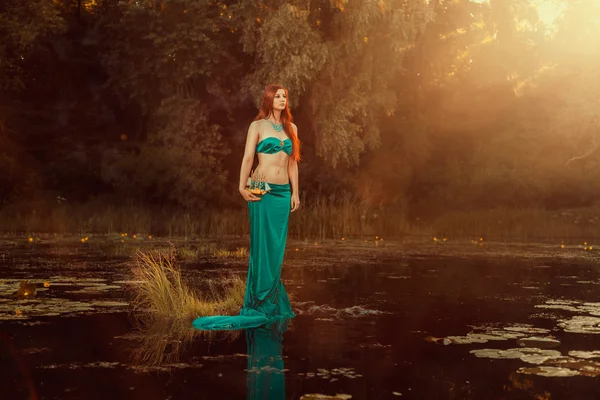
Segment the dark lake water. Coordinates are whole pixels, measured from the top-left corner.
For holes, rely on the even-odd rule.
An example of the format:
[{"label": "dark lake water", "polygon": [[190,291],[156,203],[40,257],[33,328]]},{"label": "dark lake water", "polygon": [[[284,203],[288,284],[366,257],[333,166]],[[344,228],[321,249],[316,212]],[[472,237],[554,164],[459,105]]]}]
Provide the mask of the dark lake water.
[{"label": "dark lake water", "polygon": [[[182,325],[161,321],[145,323],[127,306],[137,283],[132,281],[130,257],[93,246],[85,247],[69,242],[35,246],[8,244],[0,246],[0,372],[2,379],[1,399],[327,399],[600,399],[600,276],[597,265],[584,258],[544,256],[543,246],[533,257],[500,257],[491,253],[423,252],[408,245],[385,248],[330,246],[296,243],[289,246],[282,277],[293,298],[292,303],[297,315],[288,326],[272,326],[244,332],[206,335]],[[244,274],[244,260],[209,260],[181,265],[187,278],[194,286],[229,269]],[[36,283],[36,297],[31,300],[15,300],[11,295],[24,278]]]}]

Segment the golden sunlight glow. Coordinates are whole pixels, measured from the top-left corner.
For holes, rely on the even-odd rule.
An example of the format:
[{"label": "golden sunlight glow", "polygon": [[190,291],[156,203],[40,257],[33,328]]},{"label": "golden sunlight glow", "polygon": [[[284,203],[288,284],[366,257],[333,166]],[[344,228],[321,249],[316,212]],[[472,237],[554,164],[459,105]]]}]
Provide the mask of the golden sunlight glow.
[{"label": "golden sunlight glow", "polygon": [[[569,2],[568,0],[530,0],[529,3],[536,11],[539,20],[544,26],[547,29],[551,32],[555,31],[557,22],[566,10],[567,10]],[[527,22],[521,20],[518,24],[517,29],[521,30],[525,30],[529,28],[534,28]],[[489,4],[489,0],[468,0],[472,3],[483,4]],[[591,0],[590,3],[595,5],[596,11],[600,8],[600,0]]]},{"label": "golden sunlight glow", "polygon": [[492,37],[492,35],[488,33],[480,43],[481,44],[486,44],[491,42],[495,40],[496,36],[495,33]]},{"label": "golden sunlight glow", "polygon": [[536,83],[540,77],[540,76],[553,70],[555,66],[548,65],[544,65],[539,68],[528,78],[519,80],[518,74],[513,74],[514,80],[515,82],[513,88],[516,96],[522,96],[526,88],[534,88],[537,86]]},{"label": "golden sunlight glow", "polygon": [[334,0],[334,5],[339,11],[344,12],[345,10],[346,5],[348,4],[348,0]]},{"label": "golden sunlight glow", "polygon": [[551,0],[536,0],[534,2],[538,17],[543,24],[549,28],[553,28],[557,19],[561,16],[566,9],[566,3],[561,1]]},{"label": "golden sunlight glow", "polygon": [[450,38],[450,37],[463,35],[470,31],[483,29],[485,27],[485,23],[483,21],[479,21],[471,24],[467,27],[466,28],[464,27],[458,28],[452,32],[451,32],[447,34],[441,34],[440,37],[443,40]]},{"label": "golden sunlight glow", "polygon": [[88,0],[83,2],[82,1],[82,6],[86,11],[90,12],[99,7],[100,6],[99,1],[95,0]]}]

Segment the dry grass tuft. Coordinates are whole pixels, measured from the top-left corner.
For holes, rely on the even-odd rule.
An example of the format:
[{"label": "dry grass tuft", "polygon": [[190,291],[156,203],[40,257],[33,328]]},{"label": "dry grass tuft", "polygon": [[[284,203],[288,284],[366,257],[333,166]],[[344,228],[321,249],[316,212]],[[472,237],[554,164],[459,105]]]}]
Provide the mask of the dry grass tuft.
[{"label": "dry grass tuft", "polygon": [[176,264],[176,253],[173,246],[168,250],[139,250],[136,257],[135,278],[144,282],[138,286],[136,295],[133,302],[134,308],[148,310],[159,316],[175,318],[194,318],[198,316],[236,314],[242,306],[245,290],[245,282],[236,275],[232,275],[218,282],[209,282],[209,292],[203,295],[189,288],[182,279],[180,271]]},{"label": "dry grass tuft", "polygon": [[233,251],[229,251],[224,249],[220,249],[213,252],[213,256],[217,258],[246,258],[249,256],[248,249],[244,247],[239,247],[237,250]]},{"label": "dry grass tuft", "polygon": [[[222,283],[223,288],[211,290],[212,296],[217,299],[216,306],[217,315],[232,315],[237,314],[243,305],[246,289],[246,282],[236,275],[231,274],[229,278]],[[222,295],[218,295],[218,293],[223,293]]]},{"label": "dry grass tuft", "polygon": [[207,245],[202,245],[196,248],[183,247],[178,249],[178,255],[181,260],[190,261],[195,261],[204,257],[225,258],[249,258],[249,253],[247,247],[240,247],[233,251],[222,249],[218,249],[215,244],[209,244]]}]

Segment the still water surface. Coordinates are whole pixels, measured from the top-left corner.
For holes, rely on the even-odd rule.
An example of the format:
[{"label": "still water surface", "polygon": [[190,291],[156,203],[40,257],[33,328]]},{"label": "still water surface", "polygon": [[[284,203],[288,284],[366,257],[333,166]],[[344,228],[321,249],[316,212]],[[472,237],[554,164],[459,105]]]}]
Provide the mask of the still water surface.
[{"label": "still water surface", "polygon": [[[137,283],[131,281],[130,258],[76,247],[52,246],[3,246],[0,257],[0,333],[1,337],[0,368],[4,389],[0,399],[307,399],[311,398],[394,399],[600,399],[600,278],[597,265],[580,260],[491,257],[479,254],[470,256],[424,255],[416,251],[380,252],[378,248],[354,252],[352,257],[341,247],[296,250],[292,244],[283,271],[283,279],[292,296],[297,317],[287,324],[225,334],[205,335],[181,325],[164,321],[144,322],[127,307]],[[229,270],[244,274],[244,261],[210,261],[182,265],[190,283],[200,287],[203,281]],[[23,278],[38,282],[35,300],[16,300],[10,296]],[[51,287],[43,288],[43,281],[50,281]]]}]

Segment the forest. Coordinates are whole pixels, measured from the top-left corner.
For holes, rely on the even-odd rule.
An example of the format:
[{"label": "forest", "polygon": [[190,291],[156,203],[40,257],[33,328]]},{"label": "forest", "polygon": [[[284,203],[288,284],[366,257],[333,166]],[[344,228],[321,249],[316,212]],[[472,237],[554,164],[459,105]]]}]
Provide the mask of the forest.
[{"label": "forest", "polygon": [[247,207],[237,190],[240,165],[249,124],[255,116],[266,84],[282,84],[290,91],[290,105],[302,144],[302,160],[299,166],[301,209],[290,218],[290,234],[299,239],[412,235],[563,239],[596,236],[600,202],[599,125],[600,95],[600,0],[0,0],[0,231],[16,233],[141,232],[158,235],[237,235],[248,233]]}]

